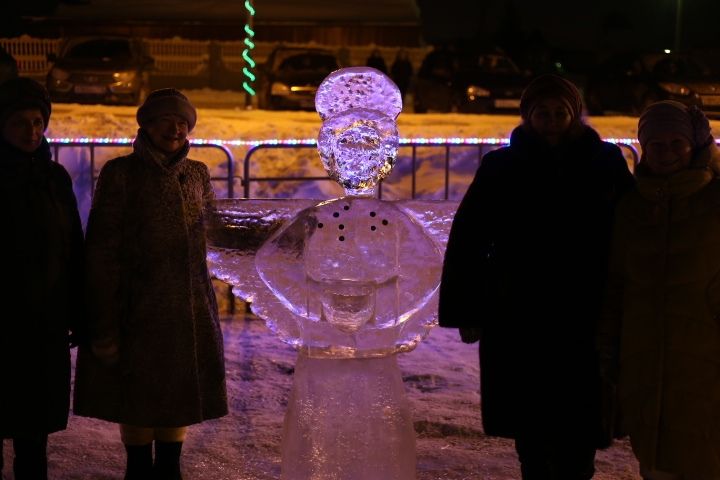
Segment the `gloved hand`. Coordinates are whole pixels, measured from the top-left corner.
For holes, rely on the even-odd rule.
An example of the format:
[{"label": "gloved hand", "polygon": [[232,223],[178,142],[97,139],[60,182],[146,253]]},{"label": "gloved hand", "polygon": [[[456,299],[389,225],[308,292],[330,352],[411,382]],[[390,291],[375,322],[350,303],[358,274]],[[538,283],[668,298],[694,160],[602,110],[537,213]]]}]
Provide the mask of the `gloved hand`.
[{"label": "gloved hand", "polygon": [[460,337],[463,343],[471,344],[476,342],[480,340],[480,328],[459,328]]},{"label": "gloved hand", "polygon": [[91,349],[93,353],[105,367],[112,367],[117,365],[120,359],[118,346],[114,339],[108,338],[109,339],[96,340],[91,342]]}]

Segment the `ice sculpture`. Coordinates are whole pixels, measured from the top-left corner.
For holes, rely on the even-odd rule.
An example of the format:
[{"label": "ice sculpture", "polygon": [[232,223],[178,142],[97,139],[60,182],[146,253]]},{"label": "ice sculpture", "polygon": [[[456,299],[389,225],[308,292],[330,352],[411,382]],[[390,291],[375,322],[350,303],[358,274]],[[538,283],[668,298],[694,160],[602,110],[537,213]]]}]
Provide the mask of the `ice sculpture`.
[{"label": "ice sculpture", "polygon": [[456,205],[452,202],[424,201],[383,201],[376,198],[376,186],[392,169],[399,149],[396,119],[402,108],[399,89],[387,76],[369,67],[351,67],[332,72],[322,83],[316,95],[316,108],[323,121],[318,140],[318,150],[329,175],[344,187],[347,196],[319,203],[313,200],[218,200],[208,231],[210,265],[215,275],[235,286],[234,293],[252,302],[253,310],[285,341],[299,348],[293,388],[285,420],[282,448],[282,479],[403,480],[415,478],[415,434],[395,353],[411,351],[436,323],[437,292],[442,264],[442,253]]}]

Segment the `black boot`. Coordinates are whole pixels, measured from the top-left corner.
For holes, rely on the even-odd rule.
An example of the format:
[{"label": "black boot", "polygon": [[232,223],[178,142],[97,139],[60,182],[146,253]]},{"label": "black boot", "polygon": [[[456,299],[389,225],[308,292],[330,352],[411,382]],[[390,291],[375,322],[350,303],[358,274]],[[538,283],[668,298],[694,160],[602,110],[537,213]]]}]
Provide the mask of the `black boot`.
[{"label": "black boot", "polygon": [[13,439],[14,455],[13,467],[14,475],[16,480],[47,480],[47,456],[46,452],[47,444],[47,435],[42,434],[35,437]]},{"label": "black boot", "polygon": [[124,480],[152,480],[152,465],[153,461],[152,454],[152,443],[144,445],[124,445],[127,453],[127,465]]},{"label": "black boot", "polygon": [[183,442],[165,442],[155,441],[155,448],[154,480],[182,480],[180,465],[180,459]]}]

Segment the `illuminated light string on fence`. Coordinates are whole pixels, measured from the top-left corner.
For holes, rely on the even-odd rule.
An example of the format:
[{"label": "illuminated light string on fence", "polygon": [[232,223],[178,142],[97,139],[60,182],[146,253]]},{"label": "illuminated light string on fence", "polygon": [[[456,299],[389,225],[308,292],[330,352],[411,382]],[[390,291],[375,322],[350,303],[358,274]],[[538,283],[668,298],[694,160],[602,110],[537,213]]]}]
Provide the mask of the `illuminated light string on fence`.
[{"label": "illuminated light string on fence", "polygon": [[[413,137],[413,138],[400,138],[400,145],[462,145],[466,146],[477,145],[506,145],[510,143],[510,138],[482,137]],[[191,139],[191,144],[201,145],[205,144],[229,146],[285,145],[291,146],[296,145],[302,145],[310,147],[315,146],[317,142],[316,138],[299,139],[281,139],[277,138],[244,140],[240,139],[197,139]],[[48,142],[62,144],[96,144],[119,145],[131,145],[135,138],[123,137],[81,137],[75,138],[63,137],[61,138],[48,138]],[[639,144],[638,139],[628,138],[606,138],[605,141],[617,144]],[[720,140],[716,141],[720,145]]]},{"label": "illuminated light string on fence", "polygon": [[249,95],[254,96],[256,95],[256,91],[252,88],[251,83],[255,81],[256,77],[252,71],[255,67],[256,63],[250,55],[250,52],[256,47],[252,39],[255,34],[254,30],[252,29],[253,19],[255,12],[250,0],[245,0],[244,6],[247,11],[247,16],[248,20],[244,27],[244,30],[246,34],[244,41],[246,47],[243,51],[242,56],[246,63],[246,65],[243,69],[243,74],[248,78],[243,83],[243,88]]}]

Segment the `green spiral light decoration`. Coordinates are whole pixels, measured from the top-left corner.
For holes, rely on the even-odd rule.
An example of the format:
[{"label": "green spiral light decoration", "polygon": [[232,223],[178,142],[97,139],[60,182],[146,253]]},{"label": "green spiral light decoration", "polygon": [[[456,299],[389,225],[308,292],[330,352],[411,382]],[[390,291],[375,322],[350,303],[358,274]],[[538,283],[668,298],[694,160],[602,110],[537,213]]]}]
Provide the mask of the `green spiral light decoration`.
[{"label": "green spiral light decoration", "polygon": [[250,0],[245,0],[244,6],[247,11],[247,22],[244,27],[246,35],[244,42],[246,48],[242,51],[242,56],[246,63],[246,65],[243,69],[243,74],[247,77],[243,84],[243,88],[250,96],[256,96],[256,92],[250,84],[256,80],[256,76],[251,70],[255,68],[256,63],[249,54],[256,47],[252,40],[255,34],[254,30],[252,28],[255,11]]}]

